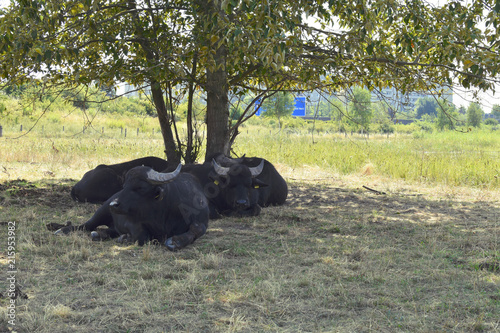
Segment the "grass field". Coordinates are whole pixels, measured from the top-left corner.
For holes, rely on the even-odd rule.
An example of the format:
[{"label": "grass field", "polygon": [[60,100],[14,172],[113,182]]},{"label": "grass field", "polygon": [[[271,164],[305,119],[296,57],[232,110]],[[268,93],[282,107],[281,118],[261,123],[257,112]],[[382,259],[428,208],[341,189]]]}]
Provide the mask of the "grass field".
[{"label": "grass field", "polygon": [[[250,126],[243,130],[235,149],[239,153],[262,156],[273,162],[289,183],[289,197],[285,206],[265,208],[260,216],[252,218],[226,218],[210,221],[207,234],[182,251],[173,254],[157,244],[124,246],[113,241],[93,242],[83,232],[60,238],[46,230],[45,223],[71,221],[75,224],[83,223],[96,211],[97,205],[73,203],[69,195],[70,187],[84,172],[100,163],[112,163],[147,155],[162,156],[161,136],[147,132],[121,137],[117,134],[56,135],[35,133],[14,141],[8,131],[0,141],[0,259],[2,263],[0,285],[0,331],[39,332],[500,332],[500,249],[499,134],[486,132],[404,135],[360,137],[327,133],[315,135],[286,133]],[[9,221],[15,221],[17,300],[15,326],[8,324],[8,318],[7,242]]]},{"label": "grass field", "polygon": [[[343,175],[365,173],[415,183],[439,184],[496,189],[500,187],[500,133],[486,129],[464,133],[451,131],[432,133],[419,132],[411,134],[373,135],[367,136],[325,132],[312,134],[302,130],[291,132],[251,125],[243,128],[233,148],[238,155],[261,156],[273,162],[295,168],[313,167]],[[137,125],[140,119],[131,119],[127,137],[124,129],[97,125],[83,132],[81,128],[70,122],[63,133],[61,124],[46,126],[42,132],[40,125],[28,134],[21,132],[13,125],[6,127],[1,143],[0,160],[4,163],[0,172],[0,179],[41,179],[51,175],[55,178],[79,178],[85,171],[102,163],[110,164],[149,155],[164,157],[161,133],[147,121],[149,125],[142,128]],[[110,119],[100,120],[102,124],[110,123]],[[121,119],[114,120],[121,123]]]}]

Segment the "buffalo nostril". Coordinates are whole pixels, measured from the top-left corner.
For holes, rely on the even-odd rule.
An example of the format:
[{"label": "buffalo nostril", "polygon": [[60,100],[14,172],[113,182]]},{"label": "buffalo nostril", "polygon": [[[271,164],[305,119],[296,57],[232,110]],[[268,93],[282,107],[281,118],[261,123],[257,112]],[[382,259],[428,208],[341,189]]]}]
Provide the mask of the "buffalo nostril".
[{"label": "buffalo nostril", "polygon": [[236,203],[238,206],[246,206],[248,205],[247,200],[237,200]]}]

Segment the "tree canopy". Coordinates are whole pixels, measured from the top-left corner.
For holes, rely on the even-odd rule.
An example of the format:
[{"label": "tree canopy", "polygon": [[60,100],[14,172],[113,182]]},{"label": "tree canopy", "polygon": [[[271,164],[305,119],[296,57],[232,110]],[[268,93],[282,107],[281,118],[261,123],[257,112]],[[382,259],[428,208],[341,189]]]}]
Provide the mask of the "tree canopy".
[{"label": "tree canopy", "polygon": [[262,107],[265,111],[264,116],[272,116],[276,117],[281,129],[282,121],[281,123],[283,117],[291,116],[293,112],[295,104],[294,97],[291,93],[285,92],[279,92],[269,97],[262,103]]},{"label": "tree canopy", "polygon": [[352,94],[353,98],[349,105],[348,109],[350,117],[350,121],[355,128],[363,128],[366,130],[368,129],[371,121],[372,115],[372,110],[371,95],[368,90],[357,87],[354,87]]},{"label": "tree canopy", "polygon": [[470,103],[469,107],[467,109],[467,125],[469,126],[476,127],[480,127],[484,114],[484,113],[479,104],[475,103]]},{"label": "tree canopy", "polygon": [[[299,91],[317,89],[341,91],[356,85],[374,89],[392,86],[402,92],[434,90],[443,85],[459,84],[466,88],[492,89],[500,66],[498,48],[500,41],[499,2],[489,0],[466,3],[451,1],[441,6],[434,6],[425,1],[361,0],[350,1],[336,0],[307,1],[303,0],[264,1],[246,0],[148,0],[138,2],[134,0],[21,0],[0,11],[0,77],[3,84],[17,84],[35,80],[41,85],[111,85],[122,82],[151,87],[151,100],[158,113],[168,160],[192,159],[190,138],[193,134],[188,106],[188,138],[186,143],[177,137],[173,113],[176,98],[173,87],[181,87],[180,92],[192,96],[197,88],[206,93],[207,155],[217,152],[229,153],[233,135],[241,121],[231,122],[229,115],[230,95],[256,94],[255,100],[277,90]],[[253,113],[249,106],[240,116],[242,122]]]},{"label": "tree canopy", "polygon": [[495,118],[500,119],[500,105],[496,104],[492,106],[492,110],[491,112],[492,114]]},{"label": "tree canopy", "polygon": [[420,119],[424,115],[428,115],[432,117],[436,117],[439,106],[439,105],[435,98],[433,97],[427,97],[423,98],[420,98],[416,101],[415,106],[416,118]]},{"label": "tree canopy", "polygon": [[454,129],[456,121],[459,116],[455,106],[452,104],[444,100],[439,100],[435,103],[440,106],[436,109],[437,113],[436,126],[439,130],[450,129]]}]

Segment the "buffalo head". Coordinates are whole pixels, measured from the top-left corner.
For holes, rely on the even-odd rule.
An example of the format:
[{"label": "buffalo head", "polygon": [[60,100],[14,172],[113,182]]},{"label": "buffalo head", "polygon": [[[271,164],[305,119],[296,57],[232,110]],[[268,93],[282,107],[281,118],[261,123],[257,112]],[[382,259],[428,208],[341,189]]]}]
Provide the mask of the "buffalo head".
[{"label": "buffalo head", "polygon": [[[235,215],[257,215],[260,211],[258,204],[258,188],[267,186],[268,185],[256,178],[262,172],[264,164],[263,160],[257,167],[249,167],[238,163],[234,163],[228,167],[220,166],[214,159],[212,163],[215,173],[211,175],[211,179],[214,185],[212,189],[209,186],[205,188],[207,197],[218,195],[222,200],[222,205],[225,206],[223,210],[228,210],[238,213]],[[251,212],[248,211],[250,208]]]},{"label": "buffalo head", "polygon": [[148,167],[136,167],[132,169],[126,174],[125,181],[123,185],[123,189],[117,197],[109,203],[110,209],[112,213],[126,215],[132,214],[133,215],[137,214],[140,216],[148,213],[148,207],[155,202],[162,201],[164,194],[164,189],[163,185],[172,181],[180,174],[182,164],[179,164],[177,168],[172,172],[166,173],[158,172]]}]

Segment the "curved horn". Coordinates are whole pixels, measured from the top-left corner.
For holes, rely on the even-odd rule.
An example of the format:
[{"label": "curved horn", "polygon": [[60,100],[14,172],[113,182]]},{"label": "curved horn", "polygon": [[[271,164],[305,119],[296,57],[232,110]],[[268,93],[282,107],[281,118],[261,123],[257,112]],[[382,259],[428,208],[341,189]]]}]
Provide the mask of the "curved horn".
[{"label": "curved horn", "polygon": [[151,170],[147,172],[147,181],[153,184],[161,184],[166,183],[172,180],[176,177],[177,177],[180,172],[182,167],[182,166],[181,162],[173,172],[167,173],[158,172],[152,169]]},{"label": "curved horn", "polygon": [[215,160],[222,164],[235,164],[235,161],[231,158],[224,155],[220,155],[216,157]]},{"label": "curved horn", "polygon": [[243,156],[235,158],[229,157],[223,154],[221,154],[216,157],[215,158],[216,161],[222,165],[231,165],[241,163],[243,163],[245,159],[245,153]]},{"label": "curved horn", "polygon": [[218,175],[225,176],[227,175],[230,169],[229,167],[223,167],[218,164],[215,160],[214,158],[212,161],[213,166],[215,170],[215,171]]},{"label": "curved horn", "polygon": [[249,167],[250,171],[252,175],[252,177],[255,177],[259,175],[263,170],[264,164],[264,160],[261,160],[261,162],[258,166],[254,167]]},{"label": "curved horn", "polygon": [[238,158],[234,158],[233,160],[238,163],[242,163],[244,161],[246,154],[243,154],[242,156]]}]

